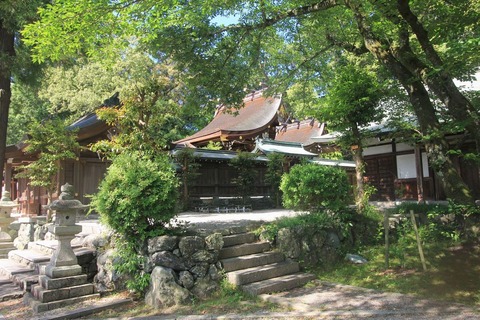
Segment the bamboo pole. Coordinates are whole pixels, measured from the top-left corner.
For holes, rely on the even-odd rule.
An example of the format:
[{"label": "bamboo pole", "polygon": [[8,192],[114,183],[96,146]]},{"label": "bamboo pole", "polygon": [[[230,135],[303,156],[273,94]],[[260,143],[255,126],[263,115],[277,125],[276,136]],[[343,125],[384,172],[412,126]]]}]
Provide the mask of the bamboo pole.
[{"label": "bamboo pole", "polygon": [[410,215],[413,227],[415,232],[417,243],[419,253],[423,268],[424,271],[428,270],[427,269],[425,260],[422,246],[420,237],[419,235],[417,226],[413,210],[410,210]]}]

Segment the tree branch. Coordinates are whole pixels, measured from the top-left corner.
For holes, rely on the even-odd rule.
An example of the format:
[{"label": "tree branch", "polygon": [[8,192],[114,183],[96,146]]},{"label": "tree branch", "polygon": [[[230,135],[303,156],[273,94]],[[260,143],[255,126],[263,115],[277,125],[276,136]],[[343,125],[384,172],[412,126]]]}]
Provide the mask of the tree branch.
[{"label": "tree branch", "polygon": [[327,41],[331,44],[335,46],[341,47],[349,52],[359,56],[369,52],[365,45],[366,44],[363,44],[359,47],[344,41],[341,41],[333,36],[332,34],[327,34],[326,37]]},{"label": "tree branch", "polygon": [[443,66],[443,62],[431,43],[428,36],[428,33],[416,16],[411,10],[409,5],[409,1],[401,0],[397,0],[397,8],[399,12],[402,17],[409,25],[412,29],[416,36],[428,60],[436,67]]},{"label": "tree branch", "polygon": [[239,24],[231,25],[227,26],[216,31],[214,34],[217,34],[233,30],[240,29],[246,29],[250,30],[266,28],[275,24],[283,20],[288,18],[299,17],[307,15],[313,13],[323,11],[336,6],[340,4],[338,0],[326,0],[313,4],[292,9],[282,12],[276,14],[271,18],[267,18],[264,13],[262,22],[248,25]]}]

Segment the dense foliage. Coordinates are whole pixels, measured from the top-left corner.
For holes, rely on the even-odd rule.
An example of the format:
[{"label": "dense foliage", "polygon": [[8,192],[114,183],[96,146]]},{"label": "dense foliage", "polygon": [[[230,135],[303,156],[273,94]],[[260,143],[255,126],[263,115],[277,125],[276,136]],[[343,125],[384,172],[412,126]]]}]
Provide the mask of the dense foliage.
[{"label": "dense foliage", "polygon": [[283,193],[283,203],[285,207],[297,210],[316,211],[322,208],[330,209],[334,212],[345,207],[350,203],[351,199],[350,185],[348,181],[346,171],[337,167],[325,166],[321,166],[314,164],[300,164],[292,167],[289,173],[285,174],[282,179],[280,187]]},{"label": "dense foliage", "polygon": [[[57,177],[60,167],[60,162],[64,160],[77,158],[77,153],[80,147],[76,139],[76,131],[67,128],[62,120],[56,119],[40,122],[33,122],[28,125],[28,138],[26,141],[25,153],[37,156],[36,160],[18,168],[19,173],[15,176],[28,179],[28,183],[32,186],[44,187],[47,192],[48,202],[50,203],[52,199],[52,194],[57,190]],[[47,216],[47,220],[50,221],[51,215],[50,210]]]},{"label": "dense foliage", "polygon": [[175,207],[177,199],[177,190],[178,182],[170,161],[167,156],[162,154],[152,160],[135,152],[125,152],[114,159],[99,187],[98,193],[93,196],[91,204],[93,210],[97,211],[104,222],[130,243],[142,244],[147,238],[165,233],[167,225],[175,215]]}]

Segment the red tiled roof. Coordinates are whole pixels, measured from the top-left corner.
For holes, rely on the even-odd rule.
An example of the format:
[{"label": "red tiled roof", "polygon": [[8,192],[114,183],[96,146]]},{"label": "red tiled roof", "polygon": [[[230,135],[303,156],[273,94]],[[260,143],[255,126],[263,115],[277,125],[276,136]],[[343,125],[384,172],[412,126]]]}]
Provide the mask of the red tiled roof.
[{"label": "red tiled roof", "polygon": [[324,129],[324,124],[313,120],[303,120],[305,121],[296,122],[289,124],[285,127],[281,126],[277,127],[277,133],[275,139],[276,141],[293,142],[297,142],[302,144],[306,147],[316,142],[311,140],[312,137],[317,137],[321,135]]},{"label": "red tiled roof", "polygon": [[205,127],[196,133],[190,136],[175,142],[175,144],[186,143],[199,143],[203,142],[235,139],[241,136],[244,138],[251,138],[261,133],[273,123],[277,117],[277,112],[281,103],[281,97],[266,97],[257,91],[253,97],[250,95],[243,100],[244,106],[237,110],[230,110],[230,112],[224,107],[219,108],[213,120]]}]

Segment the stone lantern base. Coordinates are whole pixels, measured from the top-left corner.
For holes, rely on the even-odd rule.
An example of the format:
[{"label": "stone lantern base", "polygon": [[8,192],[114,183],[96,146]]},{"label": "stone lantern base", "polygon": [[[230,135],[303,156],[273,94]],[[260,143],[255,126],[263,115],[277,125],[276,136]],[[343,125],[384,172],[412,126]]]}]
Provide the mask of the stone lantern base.
[{"label": "stone lantern base", "polygon": [[33,309],[36,313],[50,310],[62,307],[85,300],[99,297],[92,283],[87,283],[87,275],[82,273],[82,269],[71,246],[71,240],[82,230],[81,226],[75,224],[77,211],[88,207],[73,199],[73,190],[71,185],[65,184],[61,189],[62,193],[60,194],[59,199],[54,201],[49,207],[56,211],[56,215],[55,224],[49,226],[49,230],[55,237],[57,241],[57,245],[48,265],[40,270],[39,283],[31,287],[31,292],[26,298]]},{"label": "stone lantern base", "polygon": [[13,239],[16,237],[17,231],[9,228],[10,223],[12,223],[16,219],[8,217],[0,217],[0,259],[7,258],[9,252],[16,249],[13,243]]},{"label": "stone lantern base", "polygon": [[[86,300],[99,298],[101,294],[95,293],[95,289],[93,284],[87,282],[87,274],[81,274],[81,267],[80,272],[76,275],[63,277],[51,278],[46,275],[39,275],[39,283],[31,288],[31,293],[25,296],[24,301],[30,305],[35,313],[43,312],[63,307]],[[66,267],[62,267],[69,273],[74,269]]]},{"label": "stone lantern base", "polygon": [[13,243],[13,239],[16,237],[17,231],[10,228],[10,224],[16,220],[11,217],[11,213],[14,208],[19,206],[10,199],[10,194],[8,191],[4,191],[1,199],[0,200],[0,258],[5,258],[8,256],[8,252],[15,249]]}]

